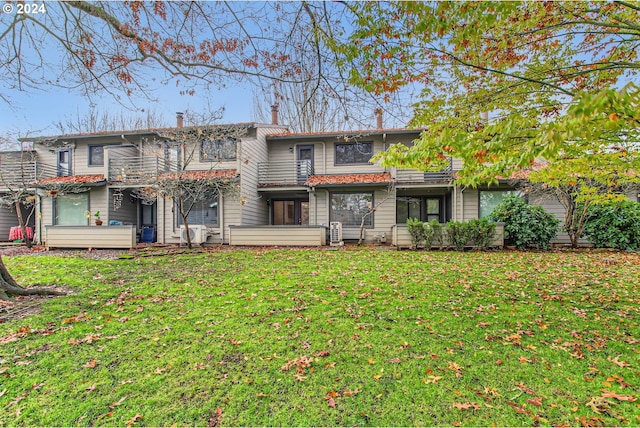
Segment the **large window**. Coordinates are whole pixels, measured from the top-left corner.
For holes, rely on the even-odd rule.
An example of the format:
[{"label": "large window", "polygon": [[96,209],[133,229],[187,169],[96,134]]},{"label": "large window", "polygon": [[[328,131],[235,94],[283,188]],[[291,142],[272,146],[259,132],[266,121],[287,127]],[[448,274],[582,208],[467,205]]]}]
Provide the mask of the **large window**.
[{"label": "large window", "polygon": [[[199,225],[214,226],[218,225],[218,207],[219,209],[218,197],[212,199],[197,201],[194,205],[187,217],[189,225]],[[183,224],[182,216],[178,207],[176,205],[177,222],[178,226]],[[188,208],[192,202],[188,199],[185,203],[185,207]]]},{"label": "large window", "polygon": [[335,144],[335,165],[354,164],[367,164],[373,155],[373,142],[360,142],[358,143],[343,143]]},{"label": "large window", "polygon": [[217,161],[228,161],[236,159],[237,144],[237,140],[233,138],[221,138],[223,139],[207,140],[201,142],[200,159],[202,161],[216,162]]},{"label": "large window", "polygon": [[[345,226],[360,226],[363,216],[370,212],[373,206],[373,193],[331,193],[331,221],[339,221]],[[370,215],[365,218],[365,226],[373,226],[373,215]]]},{"label": "large window", "polygon": [[89,224],[87,216],[87,212],[89,208],[89,192],[84,193],[60,195],[53,199],[54,203],[54,225],[81,225],[85,226]]},{"label": "large window", "polygon": [[443,198],[439,196],[433,197],[410,197],[397,197],[396,202],[396,222],[400,224],[406,223],[409,218],[415,218],[421,221],[426,221],[437,220],[440,222],[445,222],[444,213]]},{"label": "large window", "polygon": [[501,202],[509,195],[520,195],[520,193],[514,190],[479,190],[479,217],[481,218],[489,215],[496,207]]}]

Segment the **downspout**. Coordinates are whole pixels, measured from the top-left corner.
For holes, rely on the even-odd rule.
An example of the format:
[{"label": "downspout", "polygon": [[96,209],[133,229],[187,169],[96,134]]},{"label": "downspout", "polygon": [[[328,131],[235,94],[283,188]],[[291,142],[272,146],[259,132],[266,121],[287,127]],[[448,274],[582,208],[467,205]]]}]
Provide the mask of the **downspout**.
[{"label": "downspout", "polygon": [[453,221],[457,221],[458,206],[457,203],[457,187],[458,186],[454,185],[453,190],[453,208],[452,213],[453,217],[452,219]]},{"label": "downspout", "polygon": [[219,222],[220,238],[220,244],[224,244],[224,212],[223,195],[220,193],[218,197]]}]

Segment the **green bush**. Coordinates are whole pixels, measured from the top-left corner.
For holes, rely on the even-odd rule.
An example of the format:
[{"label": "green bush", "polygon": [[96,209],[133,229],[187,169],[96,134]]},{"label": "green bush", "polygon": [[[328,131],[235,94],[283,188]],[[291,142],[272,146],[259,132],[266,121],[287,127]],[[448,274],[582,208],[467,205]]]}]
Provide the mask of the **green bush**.
[{"label": "green bush", "polygon": [[559,220],[539,206],[534,206],[527,203],[521,198],[515,195],[509,195],[499,204],[489,216],[489,220],[497,222],[503,222],[506,236],[517,248],[522,249],[533,246],[543,249],[547,249],[550,242],[557,235]]},{"label": "green bush", "polygon": [[469,224],[464,222],[454,221],[450,221],[445,225],[445,230],[449,244],[453,246],[457,251],[463,251],[465,246],[469,240]]},{"label": "green bush", "polygon": [[434,232],[432,244],[434,243],[441,249],[445,247],[445,235],[443,225],[437,220],[434,219],[429,222]]},{"label": "green bush", "polygon": [[411,240],[414,248],[421,244],[424,239],[423,234],[423,222],[422,222],[415,218],[407,218],[407,226],[409,233],[411,236]]},{"label": "green bush", "polygon": [[407,226],[414,248],[421,246],[427,249],[431,248],[437,233],[441,233],[441,225],[436,221],[426,222],[422,222],[414,218],[409,218],[407,221]]},{"label": "green bush", "polygon": [[629,251],[634,251],[640,249],[640,202],[625,201],[624,202],[601,204],[594,205],[589,208],[588,215],[584,228],[584,235],[597,247],[614,248]]},{"label": "green bush", "polygon": [[473,244],[476,249],[485,250],[491,245],[495,236],[496,224],[490,221],[486,218],[479,219],[472,219],[467,222],[468,239]]}]

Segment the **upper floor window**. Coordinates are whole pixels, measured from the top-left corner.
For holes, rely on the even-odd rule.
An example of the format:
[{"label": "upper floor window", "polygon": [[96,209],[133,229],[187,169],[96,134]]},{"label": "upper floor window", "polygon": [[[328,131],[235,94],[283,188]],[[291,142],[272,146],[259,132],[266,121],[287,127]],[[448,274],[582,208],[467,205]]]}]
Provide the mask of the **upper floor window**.
[{"label": "upper floor window", "polygon": [[211,140],[205,140],[201,142],[200,153],[200,160],[213,162],[218,161],[231,161],[236,159],[237,141],[235,138],[226,137],[226,138]]},{"label": "upper floor window", "polygon": [[57,155],[57,176],[68,176],[72,175],[72,171],[71,167],[72,163],[71,159],[72,159],[72,148],[63,148],[58,150]]},{"label": "upper floor window", "polygon": [[358,164],[367,164],[373,155],[373,142],[359,142],[357,143],[339,143],[335,144],[335,165]]},{"label": "upper floor window", "polygon": [[90,145],[89,147],[88,166],[104,166],[104,145]]}]

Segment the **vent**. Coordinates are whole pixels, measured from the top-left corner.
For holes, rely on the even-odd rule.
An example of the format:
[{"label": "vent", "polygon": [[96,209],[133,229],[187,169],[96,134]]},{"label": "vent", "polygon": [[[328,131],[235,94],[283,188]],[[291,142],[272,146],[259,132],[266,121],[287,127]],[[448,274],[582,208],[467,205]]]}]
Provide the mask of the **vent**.
[{"label": "vent", "polygon": [[205,243],[208,235],[207,227],[203,225],[189,225],[188,232],[184,225],[180,225],[180,244],[185,246],[188,242],[187,237],[187,232],[192,244],[200,244]]},{"label": "vent", "polygon": [[330,228],[329,232],[330,238],[330,246],[340,246],[344,245],[342,234],[342,222],[330,222]]}]

